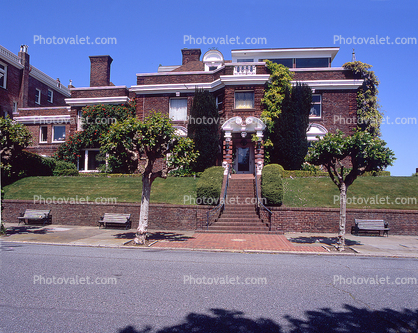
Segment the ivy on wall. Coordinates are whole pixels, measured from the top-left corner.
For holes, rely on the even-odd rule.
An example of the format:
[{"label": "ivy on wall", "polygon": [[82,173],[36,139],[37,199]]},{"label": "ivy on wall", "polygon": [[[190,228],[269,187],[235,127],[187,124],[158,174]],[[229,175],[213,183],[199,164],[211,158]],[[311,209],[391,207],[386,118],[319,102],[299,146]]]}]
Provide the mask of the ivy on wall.
[{"label": "ivy on wall", "polygon": [[370,70],[371,65],[358,61],[344,63],[343,67],[352,71],[357,76],[364,80],[362,86],[358,89],[357,96],[357,116],[358,130],[367,131],[375,136],[381,136],[380,125],[382,123],[383,115],[380,111],[380,106],[378,103],[378,89],[379,81],[374,72]]},{"label": "ivy on wall", "polygon": [[[89,148],[100,148],[100,140],[103,135],[108,132],[110,127],[113,123],[122,121],[135,116],[135,101],[133,98],[128,104],[118,105],[106,105],[102,104],[94,105],[90,105],[83,108],[81,114],[81,122],[83,127],[83,131],[77,131],[72,135],[68,139],[65,143],[61,144],[54,156],[58,159],[76,164],[78,159],[81,155],[82,149]],[[112,159],[114,167],[121,164],[121,163],[113,158]]]}]

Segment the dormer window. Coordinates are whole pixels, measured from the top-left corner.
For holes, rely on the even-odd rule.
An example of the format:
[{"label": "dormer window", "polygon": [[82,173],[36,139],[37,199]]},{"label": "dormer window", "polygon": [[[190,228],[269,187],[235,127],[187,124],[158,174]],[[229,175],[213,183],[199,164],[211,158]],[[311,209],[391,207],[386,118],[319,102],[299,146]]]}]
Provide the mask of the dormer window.
[{"label": "dormer window", "polygon": [[204,55],[202,61],[203,59],[204,67],[205,71],[212,71],[216,70],[224,65],[224,60],[223,56],[221,52],[217,50],[208,50]]}]

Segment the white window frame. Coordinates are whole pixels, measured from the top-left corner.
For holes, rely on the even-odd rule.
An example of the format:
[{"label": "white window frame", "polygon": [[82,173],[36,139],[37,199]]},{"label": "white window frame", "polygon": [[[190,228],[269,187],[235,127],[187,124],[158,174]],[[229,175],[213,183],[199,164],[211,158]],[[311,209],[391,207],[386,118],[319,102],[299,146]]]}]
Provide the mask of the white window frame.
[{"label": "white window frame", "polygon": [[[98,148],[85,148],[87,149],[82,149],[82,153],[84,153],[84,169],[82,170],[80,170],[80,158],[77,158],[77,168],[79,171],[80,172],[100,172],[100,170],[95,169],[89,170],[91,169],[88,169],[88,156],[90,151],[95,151],[100,152],[100,149]],[[108,165],[108,154],[106,154],[106,169]]]},{"label": "white window frame", "polygon": [[[254,109],[255,107],[255,95],[253,90],[247,90],[249,91],[242,90],[244,91],[239,90],[234,92],[234,109],[244,110],[247,109]],[[237,98],[237,94],[241,94],[242,93],[252,93],[252,107],[241,107],[237,108],[237,102],[236,104]]]},{"label": "white window frame", "polygon": [[38,92],[38,96],[36,93],[35,96],[35,103],[39,105],[41,104],[41,90],[37,88],[36,87],[36,92]]},{"label": "white window frame", "polygon": [[[53,90],[49,89],[48,90],[47,97],[47,101],[51,103],[53,103],[53,96],[54,94]],[[50,97],[51,95],[51,99]]]},{"label": "white window frame", "polygon": [[312,104],[315,105],[319,105],[320,107],[319,117],[318,115],[311,115],[310,113],[309,118],[318,119],[322,118],[322,95],[320,94],[312,94],[312,97],[317,96],[319,96],[320,100],[319,102],[313,102],[312,100]]},{"label": "white window frame", "polygon": [[[39,143],[47,143],[48,141],[48,127],[46,126],[40,126],[39,131]],[[46,128],[46,140],[43,141],[42,138],[43,137],[42,134],[42,129],[45,128]]]},{"label": "white window frame", "polygon": [[8,67],[5,63],[1,62],[0,61],[0,65],[4,66],[4,69],[1,69],[0,67],[0,77],[2,77],[4,78],[3,83],[3,85],[0,85],[1,88],[7,89],[7,77]]},{"label": "white window frame", "polygon": [[77,115],[77,131],[82,131],[85,129],[83,128],[82,113],[83,111],[82,110],[78,110]]},{"label": "white window frame", "polygon": [[[65,142],[66,131],[67,129],[65,125],[54,125],[52,128],[52,142],[55,143],[60,143]],[[56,140],[54,139],[55,135],[55,128],[58,127],[64,127],[65,131],[64,132],[64,140]]]},{"label": "white window frame", "polygon": [[[187,121],[187,116],[188,108],[187,110],[188,103],[188,99],[187,97],[185,98],[170,98],[169,103],[169,118],[173,121]],[[183,100],[186,102],[186,106],[185,113],[180,115],[175,115],[173,114],[174,110],[172,110],[172,101],[174,101],[175,100]]]}]

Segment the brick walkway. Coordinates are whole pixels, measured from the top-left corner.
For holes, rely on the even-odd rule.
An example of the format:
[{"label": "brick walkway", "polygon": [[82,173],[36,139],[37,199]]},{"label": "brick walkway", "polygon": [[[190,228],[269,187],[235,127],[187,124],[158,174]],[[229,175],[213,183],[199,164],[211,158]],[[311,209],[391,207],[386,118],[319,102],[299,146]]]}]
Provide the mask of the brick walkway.
[{"label": "brick walkway", "polygon": [[258,251],[278,251],[301,252],[327,252],[323,247],[319,246],[303,245],[297,246],[288,241],[285,236],[281,235],[255,234],[203,233],[195,233],[192,238],[187,239],[180,241],[169,241],[161,240],[151,246],[154,248],[176,248],[199,249],[208,249],[233,250],[242,251],[247,250]]}]

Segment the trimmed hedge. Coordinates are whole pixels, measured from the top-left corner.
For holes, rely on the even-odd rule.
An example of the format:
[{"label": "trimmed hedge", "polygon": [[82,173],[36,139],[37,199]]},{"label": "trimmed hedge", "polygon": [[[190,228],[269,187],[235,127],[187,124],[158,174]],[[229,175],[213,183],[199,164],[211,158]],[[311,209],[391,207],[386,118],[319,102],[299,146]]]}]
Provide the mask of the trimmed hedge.
[{"label": "trimmed hedge", "polygon": [[56,163],[55,167],[53,171],[53,175],[56,176],[77,176],[80,174],[79,173],[76,167],[73,163],[61,161],[59,159]]},{"label": "trimmed hedge", "polygon": [[195,201],[199,204],[209,204],[216,205],[219,201],[220,196],[222,188],[224,168],[221,166],[215,166],[207,169],[203,172],[197,182],[196,187],[197,200]]},{"label": "trimmed hedge", "polygon": [[266,200],[267,205],[278,206],[282,205],[283,199],[283,186],[282,181],[281,170],[283,169],[280,165],[276,164],[271,164],[264,167],[262,171],[261,184],[261,193],[262,197]]}]

